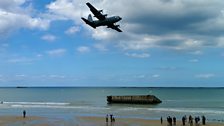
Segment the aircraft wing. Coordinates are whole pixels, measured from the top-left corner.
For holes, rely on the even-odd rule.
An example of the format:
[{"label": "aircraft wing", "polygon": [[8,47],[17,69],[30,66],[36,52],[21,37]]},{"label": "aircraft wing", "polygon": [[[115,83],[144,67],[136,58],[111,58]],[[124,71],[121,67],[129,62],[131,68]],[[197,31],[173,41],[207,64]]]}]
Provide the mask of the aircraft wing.
[{"label": "aircraft wing", "polygon": [[106,16],[108,15],[104,15],[100,12],[102,12],[102,10],[98,10],[93,6],[89,3],[86,3],[86,4],[90,9],[90,10],[94,15],[94,16],[100,20],[102,20],[106,19]]},{"label": "aircraft wing", "polygon": [[116,25],[112,24],[113,25],[107,25],[109,29],[110,28],[113,29],[119,32],[122,32],[122,30],[118,28],[119,26],[120,25]]}]

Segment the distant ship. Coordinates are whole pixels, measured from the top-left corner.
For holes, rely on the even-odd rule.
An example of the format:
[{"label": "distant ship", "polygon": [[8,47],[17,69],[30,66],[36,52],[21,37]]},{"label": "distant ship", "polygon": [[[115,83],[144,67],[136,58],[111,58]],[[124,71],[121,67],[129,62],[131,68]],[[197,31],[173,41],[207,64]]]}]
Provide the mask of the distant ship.
[{"label": "distant ship", "polygon": [[27,88],[29,87],[20,86],[15,87],[18,88]]}]

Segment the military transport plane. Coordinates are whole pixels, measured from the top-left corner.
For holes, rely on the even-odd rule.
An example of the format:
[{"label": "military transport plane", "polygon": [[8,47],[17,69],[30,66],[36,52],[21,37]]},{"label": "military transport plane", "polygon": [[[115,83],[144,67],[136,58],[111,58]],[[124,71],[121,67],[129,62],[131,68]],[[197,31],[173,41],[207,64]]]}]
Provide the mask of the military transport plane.
[{"label": "military transport plane", "polygon": [[98,20],[93,20],[91,14],[89,14],[88,19],[86,19],[82,17],[81,19],[87,24],[94,28],[101,26],[107,26],[107,28],[111,28],[119,32],[123,32],[117,27],[121,27],[120,26],[115,24],[117,22],[121,20],[122,18],[118,16],[108,17],[107,18],[107,14],[102,14],[103,10],[98,10],[89,3],[86,3],[86,4],[90,9],[90,10]]}]

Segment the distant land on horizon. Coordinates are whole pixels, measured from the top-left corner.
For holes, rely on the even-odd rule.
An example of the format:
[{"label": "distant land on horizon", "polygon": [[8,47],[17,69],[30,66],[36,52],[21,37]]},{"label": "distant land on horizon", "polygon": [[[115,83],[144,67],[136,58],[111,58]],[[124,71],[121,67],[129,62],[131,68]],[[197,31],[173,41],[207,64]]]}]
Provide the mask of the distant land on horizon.
[{"label": "distant land on horizon", "polygon": [[181,88],[179,89],[184,88],[195,89],[206,88],[204,89],[209,88],[214,88],[212,89],[217,88],[224,88],[224,87],[141,87],[127,86],[128,87],[120,86],[10,86],[6,87],[0,86],[0,88],[167,88],[165,89],[172,88],[177,88],[175,89]]}]

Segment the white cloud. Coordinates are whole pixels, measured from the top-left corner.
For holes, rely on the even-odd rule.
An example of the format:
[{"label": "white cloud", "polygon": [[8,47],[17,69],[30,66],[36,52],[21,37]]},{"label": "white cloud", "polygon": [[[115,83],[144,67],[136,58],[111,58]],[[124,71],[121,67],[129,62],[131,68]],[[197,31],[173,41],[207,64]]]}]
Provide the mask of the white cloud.
[{"label": "white cloud", "polygon": [[[29,3],[29,0],[2,0],[0,3],[0,32],[1,36],[4,36],[18,29],[22,28],[35,29],[46,30],[49,26],[50,20],[42,18],[37,16],[33,16],[33,12],[34,12],[32,8],[31,3]],[[27,7],[26,5],[27,3]]]},{"label": "white cloud", "polygon": [[65,32],[66,34],[71,35],[72,35],[80,31],[80,27],[74,26],[72,27],[71,27],[67,30]]},{"label": "white cloud", "polygon": [[46,53],[50,56],[54,57],[58,57],[63,56],[66,52],[67,50],[62,48],[61,49],[57,49],[48,51]]},{"label": "white cloud", "polygon": [[204,44],[202,43],[204,42],[192,39],[187,39],[189,40],[186,40],[184,44],[185,46],[182,47],[187,48],[185,47],[189,48],[195,48],[200,47]]},{"label": "white cloud", "polygon": [[200,61],[197,59],[190,59],[189,62],[195,63]]},{"label": "white cloud", "polygon": [[56,40],[56,36],[49,34],[42,36],[41,39],[47,41],[52,42]]},{"label": "white cloud", "polygon": [[14,58],[10,58],[6,60],[8,63],[29,63],[27,64],[34,62],[32,61],[38,60],[34,58],[22,57],[16,57]]},{"label": "white cloud", "polygon": [[95,43],[94,47],[99,50],[102,51],[108,51],[108,49],[105,44],[98,44],[100,43],[96,44]]},{"label": "white cloud", "polygon": [[58,79],[64,79],[67,78],[63,75],[49,75],[49,78]]},{"label": "white cloud", "polygon": [[179,69],[178,67],[170,66],[163,66],[158,68],[159,70],[170,71],[175,71]]},{"label": "white cloud", "polygon": [[71,76],[71,77],[64,75],[57,74],[41,75],[30,75],[20,74],[17,74],[13,75],[0,75],[0,82],[16,82],[14,81],[19,82],[17,81],[24,82],[44,82],[48,81],[49,82],[53,82],[63,80],[63,81],[66,80],[70,80],[68,81],[74,80],[75,77]]},{"label": "white cloud", "polygon": [[82,16],[80,15],[85,15],[89,14],[87,12],[87,8],[83,8],[86,6],[84,1],[78,0],[57,0],[53,2],[52,2],[48,5],[46,6],[49,11],[49,14],[52,15],[56,15],[57,18],[67,20],[72,20],[76,22],[74,23],[81,23],[80,17]]},{"label": "white cloud", "polygon": [[211,73],[206,73],[208,74],[201,74],[195,75],[196,78],[207,79],[209,79],[215,77],[215,74]]},{"label": "white cloud", "polygon": [[[66,34],[74,34],[80,31],[80,27],[88,31],[87,34],[91,34],[92,37],[102,43],[109,42],[103,46],[113,45],[113,47],[117,47],[123,50],[147,50],[151,48],[166,48],[178,50],[186,50],[190,49],[197,50],[204,47],[224,47],[223,40],[224,22],[223,9],[224,3],[222,0],[210,1],[206,1],[200,0],[196,2],[191,0],[145,0],[133,1],[135,0],[116,0],[112,2],[109,0],[88,0],[98,9],[104,9],[104,13],[106,13],[110,16],[115,15],[120,15],[123,19],[116,24],[121,24],[121,29],[125,32],[119,33],[111,29],[104,27],[93,29],[84,23],[79,17],[87,17],[90,12],[89,8],[84,4],[88,1],[78,0],[56,0],[47,5],[46,8],[45,13],[40,13],[32,7],[32,1],[28,0],[2,0],[0,3],[0,35],[4,36],[4,34],[10,33],[18,29],[22,28],[46,30],[52,21],[61,20],[73,20],[75,25],[65,31]],[[54,41],[55,37],[46,38],[47,41]],[[108,47],[98,48],[104,51]],[[140,9],[136,9],[137,6]]]},{"label": "white cloud", "polygon": [[81,53],[86,53],[90,52],[90,48],[86,46],[81,46],[77,48],[77,51]]},{"label": "white cloud", "polygon": [[142,79],[146,78],[146,75],[137,75],[133,77],[137,79]]},{"label": "white cloud", "polygon": [[161,76],[159,74],[155,74],[151,76],[154,78],[159,78]]},{"label": "white cloud", "polygon": [[19,9],[19,6],[25,3],[27,0],[1,0],[0,3],[0,8],[7,10],[15,9]]},{"label": "white cloud", "polygon": [[41,54],[37,54],[36,57],[39,58],[43,57],[43,55]]},{"label": "white cloud", "polygon": [[134,34],[132,34],[128,35],[127,33],[127,35],[130,40],[122,40],[118,42],[118,47],[122,48],[124,50],[144,50],[154,47],[158,46],[155,43],[159,41],[160,38],[155,36],[145,35],[139,35],[141,36]]},{"label": "white cloud", "polygon": [[150,54],[146,53],[126,53],[125,55],[130,57],[137,58],[146,58],[150,57]]},{"label": "white cloud", "polygon": [[14,76],[21,78],[23,78],[27,76],[23,74],[19,74]]},{"label": "white cloud", "polygon": [[203,52],[199,50],[195,50],[197,51],[190,52],[190,54],[197,55],[202,55],[203,53]]},{"label": "white cloud", "polygon": [[105,30],[105,27],[99,27],[95,29],[91,29],[92,35],[93,38],[97,40],[109,40],[113,39],[117,37],[118,36],[114,33],[117,33],[108,29]]},{"label": "white cloud", "polygon": [[224,35],[223,37],[219,37],[218,40],[218,44],[220,47],[224,47]]},{"label": "white cloud", "polygon": [[41,54],[30,54],[26,56],[24,56],[26,55],[22,56],[19,54],[15,53],[12,55],[13,54],[8,54],[3,57],[2,56],[3,60],[2,61],[6,63],[17,64],[32,64],[39,61],[40,59],[41,61],[41,56],[42,58]]},{"label": "white cloud", "polygon": [[[120,15],[123,19],[119,23],[124,33],[117,33],[116,31],[102,27],[93,29],[80,20],[80,17],[86,17],[90,13],[89,8],[84,4],[88,1],[76,0],[57,0],[46,6],[49,10],[50,14],[60,17],[66,20],[73,20],[75,24],[82,25],[83,28],[87,29],[94,39],[99,40],[103,42],[108,41],[116,47],[118,47],[124,50],[146,50],[155,47],[170,48],[168,49],[183,50],[191,49],[197,50],[204,47],[219,47],[223,43],[218,43],[216,39],[218,37],[223,36],[224,27],[223,22],[224,17],[223,14],[223,8],[224,2],[220,0],[214,1],[206,1],[200,0],[196,2],[195,1],[183,0],[182,1],[176,0],[141,0],[137,1],[131,0],[115,0],[113,3],[108,0],[95,0],[97,1],[90,0],[89,2],[93,4],[97,9],[104,9],[104,12],[110,15]],[[139,10],[135,8],[139,6]],[[124,4],[127,7],[123,7]]]}]

